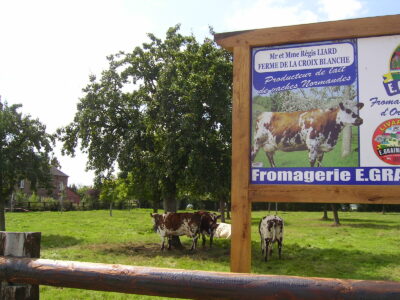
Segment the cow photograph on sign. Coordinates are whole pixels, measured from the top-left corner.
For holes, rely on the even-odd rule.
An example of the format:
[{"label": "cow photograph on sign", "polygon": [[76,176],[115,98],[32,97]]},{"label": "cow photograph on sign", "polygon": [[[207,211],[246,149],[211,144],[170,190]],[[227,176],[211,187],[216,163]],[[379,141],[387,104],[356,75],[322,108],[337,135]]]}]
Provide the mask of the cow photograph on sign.
[{"label": "cow photograph on sign", "polygon": [[[396,93],[393,80],[397,80],[398,71],[395,67],[400,36],[329,41],[279,46],[252,48],[251,144],[250,162],[251,166],[251,184],[360,184],[399,184],[399,170],[393,168],[393,164],[381,164],[384,160],[375,154],[380,149],[373,149],[372,137],[376,128],[370,128],[371,124],[378,124],[389,117],[396,115],[398,100],[387,100],[391,93]],[[371,52],[369,48],[374,41],[378,45],[384,43],[391,44],[383,51]],[[382,76],[387,79],[383,82],[377,82],[373,94],[368,91],[377,79],[382,81]],[[391,73],[385,74],[380,69],[388,66]],[[365,57],[366,53],[374,53],[374,57]],[[364,70],[369,70],[369,77],[365,76]],[[378,98],[376,90],[383,92]],[[390,150],[390,154],[395,155],[396,150]],[[379,111],[379,106],[387,109]],[[375,53],[382,53],[378,58]],[[391,145],[398,145],[392,141]],[[397,158],[389,157],[393,161]]]}]

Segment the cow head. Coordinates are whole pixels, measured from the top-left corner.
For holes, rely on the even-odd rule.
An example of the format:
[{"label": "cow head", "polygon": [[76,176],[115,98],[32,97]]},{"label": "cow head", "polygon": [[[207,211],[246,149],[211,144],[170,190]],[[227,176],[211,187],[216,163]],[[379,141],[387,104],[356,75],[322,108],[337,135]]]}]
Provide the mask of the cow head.
[{"label": "cow head", "polygon": [[214,235],[216,230],[218,226],[217,220],[222,217],[220,216],[222,215],[218,215],[212,214],[212,219],[209,224],[209,231],[210,229],[209,233],[210,235],[212,234]]},{"label": "cow head", "polygon": [[359,117],[359,109],[360,109],[365,105],[362,103],[357,103],[354,101],[349,100],[339,103],[339,107],[340,109],[337,118],[337,122],[346,125],[350,125],[359,126],[363,123],[363,119]]},{"label": "cow head", "polygon": [[218,226],[217,221],[221,216],[222,215],[217,215],[213,213],[207,212],[198,212],[201,216],[201,230],[207,232],[207,234],[212,235],[214,234],[216,229]]},{"label": "cow head", "polygon": [[153,219],[153,228],[154,232],[157,232],[157,230],[163,223],[163,215],[162,215],[155,213],[150,213],[150,215]]}]

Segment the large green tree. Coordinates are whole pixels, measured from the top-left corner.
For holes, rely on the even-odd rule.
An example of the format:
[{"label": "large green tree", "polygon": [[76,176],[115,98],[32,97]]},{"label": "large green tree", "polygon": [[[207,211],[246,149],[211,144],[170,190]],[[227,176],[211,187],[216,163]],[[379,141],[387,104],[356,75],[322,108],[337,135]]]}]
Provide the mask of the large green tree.
[{"label": "large green tree", "polygon": [[38,119],[33,119],[28,115],[23,115],[17,110],[23,105],[10,105],[0,99],[0,230],[5,230],[5,217],[4,212],[6,200],[10,197],[17,184],[22,180],[29,180],[33,189],[40,185],[44,187],[49,187],[51,180],[50,169],[52,148],[54,144],[54,137],[46,132],[46,127]]},{"label": "large green tree", "polygon": [[99,81],[95,76],[90,76],[90,82],[86,87],[73,122],[59,131],[60,138],[64,144],[64,152],[72,154],[81,139],[81,149],[88,154],[88,168],[95,170],[97,176],[109,176],[114,169],[116,162],[123,175],[131,174],[137,187],[142,189],[141,194],[150,194],[155,202],[159,196],[164,204],[165,211],[174,212],[177,208],[176,196],[180,190],[189,189],[216,194],[229,190],[229,183],[231,123],[231,92],[232,72],[231,55],[222,49],[218,48],[212,40],[206,38],[203,43],[197,42],[194,36],[184,36],[179,33],[179,25],[169,29],[163,41],[149,33],[150,41],[135,49],[130,53],[121,53],[108,57],[110,69],[103,71]]}]

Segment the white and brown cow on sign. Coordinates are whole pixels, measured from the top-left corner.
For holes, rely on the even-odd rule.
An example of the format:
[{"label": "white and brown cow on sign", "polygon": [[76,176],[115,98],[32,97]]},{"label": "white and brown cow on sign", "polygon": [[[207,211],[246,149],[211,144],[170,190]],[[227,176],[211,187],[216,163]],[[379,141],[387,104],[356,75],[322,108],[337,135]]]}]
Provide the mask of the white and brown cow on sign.
[{"label": "white and brown cow on sign", "polygon": [[275,152],[279,150],[287,152],[309,150],[309,160],[311,167],[320,166],[325,152],[331,151],[335,146],[338,140],[339,134],[345,125],[360,126],[364,121],[359,117],[358,110],[363,107],[363,103],[358,103],[349,100],[339,103],[339,106],[328,109],[315,109],[307,111],[287,112],[265,112],[260,114],[257,119],[251,156],[252,162],[260,148],[264,149],[270,163],[271,167],[276,167],[273,157]]}]

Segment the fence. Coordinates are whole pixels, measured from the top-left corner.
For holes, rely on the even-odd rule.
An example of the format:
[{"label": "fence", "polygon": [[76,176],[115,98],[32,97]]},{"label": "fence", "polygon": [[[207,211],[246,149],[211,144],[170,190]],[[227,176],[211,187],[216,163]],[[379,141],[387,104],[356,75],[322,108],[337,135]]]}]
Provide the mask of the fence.
[{"label": "fence", "polygon": [[[0,232],[0,278],[2,282],[0,299],[39,299],[39,293],[30,293],[30,291],[38,291],[38,285],[44,285],[146,295],[182,298],[201,299],[269,299],[273,300],[286,299],[308,300],[351,299],[375,300],[380,299],[400,299],[400,282],[311,278],[307,278],[288,276],[262,275],[199,271],[168,269],[144,267],[52,260],[33,258],[19,258],[6,256],[38,256],[38,240],[40,243],[40,233],[14,233]],[[24,293],[22,287],[14,284],[29,284]]]},{"label": "fence", "polygon": [[[86,210],[109,209],[109,203],[90,203],[88,204],[84,202],[79,203],[75,203],[68,201],[64,201],[62,205],[59,201],[49,202],[44,201],[40,202],[32,201],[23,201],[15,204],[11,210],[9,203],[7,206],[6,211],[22,212],[27,211],[60,211],[62,207],[62,211]],[[139,203],[132,201],[129,201],[115,205],[115,209],[130,209],[134,208],[139,207]]]}]

